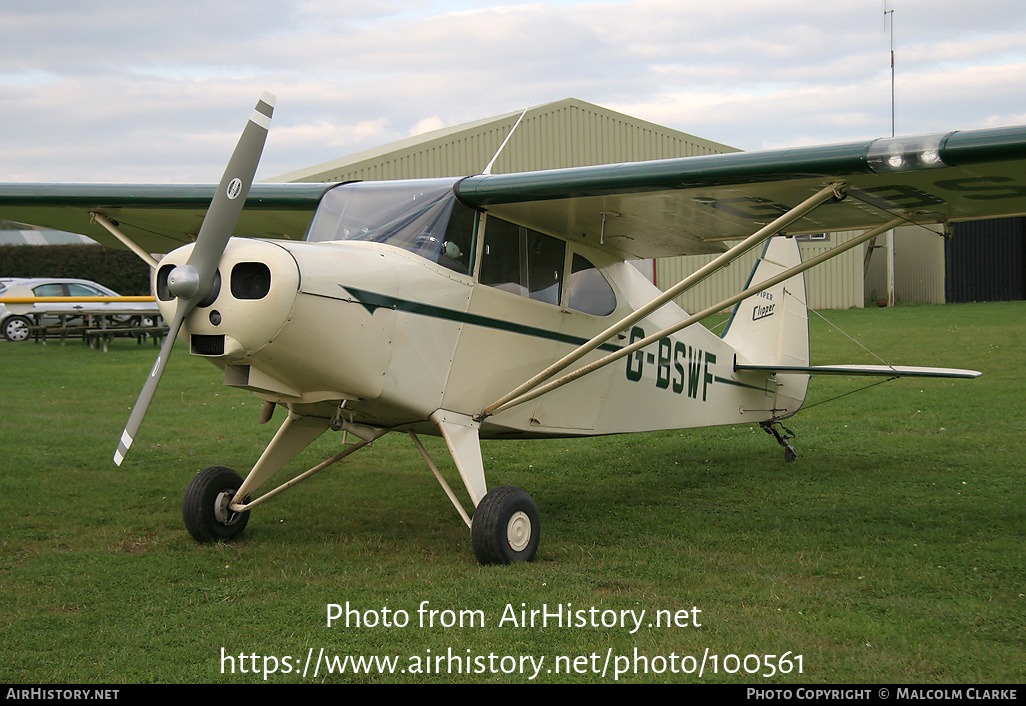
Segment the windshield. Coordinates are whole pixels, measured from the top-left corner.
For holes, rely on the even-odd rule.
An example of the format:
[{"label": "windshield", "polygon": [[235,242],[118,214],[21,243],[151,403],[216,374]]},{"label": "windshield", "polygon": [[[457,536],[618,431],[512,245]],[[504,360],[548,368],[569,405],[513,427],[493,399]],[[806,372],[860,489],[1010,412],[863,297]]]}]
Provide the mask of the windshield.
[{"label": "windshield", "polygon": [[385,243],[414,253],[462,273],[469,273],[474,224],[474,212],[457,201],[453,189],[456,178],[346,183],[330,190],[322,198],[305,239],[314,242],[355,240]]}]

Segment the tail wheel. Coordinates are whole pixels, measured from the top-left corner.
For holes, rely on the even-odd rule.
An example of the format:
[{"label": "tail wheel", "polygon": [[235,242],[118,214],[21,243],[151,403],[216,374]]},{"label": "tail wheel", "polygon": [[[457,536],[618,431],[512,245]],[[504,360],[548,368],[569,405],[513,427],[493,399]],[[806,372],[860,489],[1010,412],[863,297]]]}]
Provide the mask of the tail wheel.
[{"label": "tail wheel", "polygon": [[536,504],[528,493],[516,486],[502,486],[487,493],[477,506],[472,523],[471,532],[472,546],[476,557],[481,564],[507,564],[515,562],[530,561],[534,558],[540,539],[540,518]]},{"label": "tail wheel", "polygon": [[215,465],[197,473],[187,488],[183,498],[182,511],[185,526],[194,539],[203,543],[229,539],[239,534],[245,527],[249,518],[249,510],[241,513],[232,511],[229,507],[230,502],[242,484],[242,477],[230,468]]}]

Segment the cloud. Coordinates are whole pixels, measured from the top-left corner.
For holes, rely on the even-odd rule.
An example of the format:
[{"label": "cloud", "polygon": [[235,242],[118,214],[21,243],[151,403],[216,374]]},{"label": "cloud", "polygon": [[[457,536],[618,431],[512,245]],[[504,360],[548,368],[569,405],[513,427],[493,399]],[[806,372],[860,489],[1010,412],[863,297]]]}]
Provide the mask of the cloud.
[{"label": "cloud", "polygon": [[440,117],[436,115],[424,119],[415,124],[410,130],[410,137],[445,128],[446,124]]},{"label": "cloud", "polygon": [[[722,0],[712,3],[653,0],[530,3],[424,0],[403,3],[380,0],[257,0],[243,6],[186,0],[169,4],[67,0],[57,5],[16,1],[0,7],[5,46],[0,58],[0,180],[212,181],[217,178],[253,103],[264,89],[278,94],[278,105],[260,174],[284,173],[415,134],[572,96],[707,138],[748,149],[876,137],[890,132],[889,40],[881,7],[862,2]],[[1022,115],[1015,103],[1026,62],[1026,3],[992,0],[986,13],[955,0],[894,0],[898,132],[976,127]]]}]

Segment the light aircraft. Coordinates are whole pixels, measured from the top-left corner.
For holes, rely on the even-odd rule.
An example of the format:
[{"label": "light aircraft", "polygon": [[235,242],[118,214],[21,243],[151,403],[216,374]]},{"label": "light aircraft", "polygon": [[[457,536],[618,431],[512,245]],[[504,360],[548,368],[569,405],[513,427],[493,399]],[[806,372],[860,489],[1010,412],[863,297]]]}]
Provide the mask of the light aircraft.
[{"label": "light aircraft", "polygon": [[[481,439],[568,437],[745,423],[761,423],[794,458],[791,438],[780,422],[800,410],[812,374],[975,377],[969,370],[880,366],[811,366],[803,271],[901,224],[958,221],[1026,213],[1026,126],[749,153],[736,153],[525,173],[341,184],[252,184],[269,125],[275,98],[265,94],[253,112],[219,185],[0,185],[0,218],[77,232],[132,249],[153,267],[153,290],[171,330],[133,408],[114,458],[120,466],[133,444],[176,339],[223,370],[224,385],[250,391],[265,402],[264,422],[278,405],[288,409],[284,421],[246,477],[219,465],[197,473],[183,496],[184,525],[199,542],[230,538],[243,530],[254,507],[390,432],[409,433],[471,532],[473,551],[482,564],[532,560],[541,534],[538,508],[526,491],[508,485],[487,490]],[[671,300],[755,247],[763,250],[743,292],[689,316]],[[253,498],[256,491],[315,439],[330,429],[358,439],[324,462]],[[663,293],[653,286],[628,260],[717,252],[718,256]],[[423,433],[442,436],[474,506],[472,520],[418,439]],[[800,262],[796,234],[865,229],[863,233],[806,262]],[[695,323],[729,306],[734,310],[722,337]],[[150,255],[180,245],[158,262]]]}]

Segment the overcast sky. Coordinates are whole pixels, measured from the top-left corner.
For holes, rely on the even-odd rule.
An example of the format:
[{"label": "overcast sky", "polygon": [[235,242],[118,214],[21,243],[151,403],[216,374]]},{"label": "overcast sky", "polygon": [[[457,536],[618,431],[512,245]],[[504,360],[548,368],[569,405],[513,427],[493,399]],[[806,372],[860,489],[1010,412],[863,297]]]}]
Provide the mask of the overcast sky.
[{"label": "overcast sky", "polygon": [[[258,178],[266,178],[431,130],[572,97],[746,150],[847,141],[891,134],[890,39],[883,0],[636,0],[517,3],[492,0],[249,0],[245,2],[104,0],[5,0],[0,7],[0,181],[217,182],[253,105],[265,89],[277,95],[277,107]],[[1020,0],[887,0],[894,22],[897,133],[908,134],[1026,123],[1026,4]]]}]

